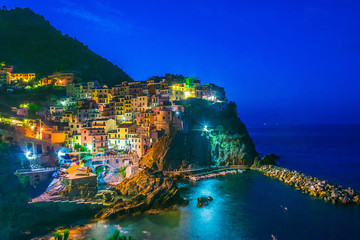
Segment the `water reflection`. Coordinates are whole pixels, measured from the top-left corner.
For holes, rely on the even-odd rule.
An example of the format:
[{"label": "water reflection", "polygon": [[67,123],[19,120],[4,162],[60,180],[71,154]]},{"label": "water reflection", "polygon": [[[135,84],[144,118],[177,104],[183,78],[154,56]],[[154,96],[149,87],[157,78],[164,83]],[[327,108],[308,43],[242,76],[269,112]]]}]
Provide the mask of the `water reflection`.
[{"label": "water reflection", "polygon": [[[360,234],[360,208],[356,206],[335,206],[320,200],[316,200],[278,181],[264,176],[258,173],[249,171],[243,174],[233,175],[199,182],[182,192],[191,199],[189,205],[181,208],[177,211],[166,212],[158,215],[146,215],[127,217],[111,222],[98,222],[88,231],[88,235],[83,237],[94,237],[98,239],[106,239],[117,229],[138,239],[167,239],[172,240],[199,239],[271,239],[271,233],[281,239],[307,239],[311,238],[322,239],[349,239],[349,236],[355,236]],[[197,208],[196,201],[199,196],[211,196],[215,199],[207,206],[202,208]],[[286,206],[289,210],[285,211],[281,206]]]}]

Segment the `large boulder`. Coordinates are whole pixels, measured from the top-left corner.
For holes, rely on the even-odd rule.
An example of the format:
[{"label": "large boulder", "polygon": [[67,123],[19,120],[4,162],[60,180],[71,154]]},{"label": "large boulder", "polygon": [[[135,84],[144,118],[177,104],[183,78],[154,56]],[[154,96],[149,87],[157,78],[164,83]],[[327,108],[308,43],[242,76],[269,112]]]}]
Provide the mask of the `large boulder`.
[{"label": "large boulder", "polygon": [[199,208],[209,205],[210,201],[211,201],[214,199],[210,196],[207,197],[203,196],[198,198],[197,199],[197,207]]},{"label": "large boulder", "polygon": [[164,174],[160,171],[154,171],[150,169],[141,170],[135,174],[132,178],[126,179],[117,186],[117,190],[123,195],[133,196],[134,199],[138,199],[136,197],[140,195],[142,196],[146,196],[144,200],[146,204],[147,208],[160,208],[167,207],[180,202],[181,200],[176,183],[168,177],[164,176]]}]

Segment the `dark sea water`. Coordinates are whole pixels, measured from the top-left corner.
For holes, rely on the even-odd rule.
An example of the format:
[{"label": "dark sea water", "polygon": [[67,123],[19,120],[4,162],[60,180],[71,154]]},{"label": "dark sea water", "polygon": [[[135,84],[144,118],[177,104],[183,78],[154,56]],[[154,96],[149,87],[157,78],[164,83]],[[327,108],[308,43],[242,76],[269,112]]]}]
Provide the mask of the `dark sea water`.
[{"label": "dark sea water", "polygon": [[[360,206],[346,206],[334,205],[301,193],[293,188],[277,180],[269,178],[253,171],[248,171],[241,174],[224,176],[214,179],[202,181],[183,189],[183,195],[191,199],[189,206],[183,207],[178,210],[156,215],[144,215],[124,218],[110,222],[102,222],[94,223],[87,234],[98,239],[106,239],[114,230],[118,229],[139,239],[271,239],[272,234],[280,240],[285,239],[360,239]],[[302,171],[308,174],[327,179],[343,185],[355,187],[360,190],[359,172],[360,168],[360,126],[300,126],[295,127],[282,127],[250,128],[249,131],[260,153],[275,153],[282,157],[279,165]],[[210,205],[202,208],[196,208],[196,197],[211,195],[214,199]],[[284,210],[282,206],[286,206],[288,211]]]},{"label": "dark sea water", "polygon": [[263,154],[270,153],[275,153],[282,158],[277,162],[281,166],[300,171],[310,175],[329,180],[339,185],[350,186],[360,191],[360,125],[301,125],[299,126],[274,126],[268,127],[248,128],[249,132],[255,143],[256,148],[258,152]]}]

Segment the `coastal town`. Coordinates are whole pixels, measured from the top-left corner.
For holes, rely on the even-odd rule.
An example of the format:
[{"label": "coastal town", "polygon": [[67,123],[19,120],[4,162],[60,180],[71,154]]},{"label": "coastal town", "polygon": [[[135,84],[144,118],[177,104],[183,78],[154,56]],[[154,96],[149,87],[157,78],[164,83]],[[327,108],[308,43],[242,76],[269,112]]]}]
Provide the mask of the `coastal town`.
[{"label": "coastal town", "polygon": [[[64,94],[50,99],[39,106],[25,101],[17,106],[11,106],[11,112],[6,112],[4,108],[0,112],[0,124],[2,128],[2,139],[11,142],[17,139],[8,132],[31,139],[35,139],[50,143],[46,148],[44,144],[28,141],[22,148],[24,154],[29,161],[32,171],[39,171],[43,168],[58,168],[62,171],[79,176],[92,174],[96,174],[100,177],[99,181],[105,184],[118,184],[124,177],[128,177],[138,171],[138,160],[147,154],[152,147],[162,135],[167,134],[172,130],[187,132],[189,127],[184,117],[184,107],[188,98],[197,98],[206,100],[216,110],[220,111],[225,109],[228,103],[224,89],[213,84],[201,84],[200,79],[168,74],[162,77],[155,76],[143,81],[123,82],[111,87],[103,85],[96,81],[81,82],[74,72],[55,73],[43,78],[36,77],[36,73],[14,73],[14,66],[9,66],[2,63],[0,71],[0,85],[3,91],[10,95],[15,95],[20,91],[30,92],[36,89],[50,87],[62,90]],[[68,168],[76,163],[74,170]],[[91,167],[90,173],[86,171],[86,167]],[[207,126],[203,125],[203,129],[207,130]],[[30,108],[35,110],[30,113]]]}]

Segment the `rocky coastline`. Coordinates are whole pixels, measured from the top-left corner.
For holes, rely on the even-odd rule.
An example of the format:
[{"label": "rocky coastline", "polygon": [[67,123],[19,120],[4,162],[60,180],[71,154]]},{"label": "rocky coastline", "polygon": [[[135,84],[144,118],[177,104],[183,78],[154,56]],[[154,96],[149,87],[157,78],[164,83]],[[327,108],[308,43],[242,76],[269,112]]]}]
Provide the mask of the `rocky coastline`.
[{"label": "rocky coastline", "polygon": [[159,210],[169,208],[178,205],[187,204],[187,202],[181,198],[175,182],[160,171],[155,171],[151,169],[146,169],[140,171],[130,178],[126,179],[117,186],[116,193],[121,196],[131,198],[127,201],[122,201],[121,199],[115,200],[110,204],[108,208],[104,208],[96,217],[103,219],[117,217],[121,215],[126,215],[153,210]]},{"label": "rocky coastline", "polygon": [[289,185],[294,187],[298,190],[311,195],[311,196],[319,198],[331,203],[336,204],[355,204],[360,205],[360,193],[349,187],[346,188],[341,186],[337,186],[336,184],[330,183],[326,180],[322,180],[315,177],[309,176],[297,171],[284,168],[277,166],[269,165],[265,165],[257,169],[265,175],[279,180]]}]

